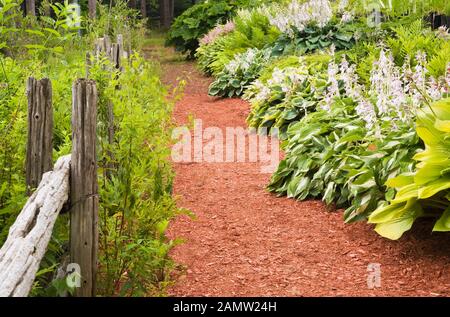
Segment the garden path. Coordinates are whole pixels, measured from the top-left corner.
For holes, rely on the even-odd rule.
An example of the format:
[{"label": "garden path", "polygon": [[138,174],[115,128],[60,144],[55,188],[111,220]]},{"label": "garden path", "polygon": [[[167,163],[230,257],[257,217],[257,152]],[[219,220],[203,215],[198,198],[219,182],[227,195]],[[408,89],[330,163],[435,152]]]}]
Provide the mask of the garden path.
[{"label": "garden path", "polygon": [[[426,221],[420,222],[399,241],[390,241],[379,237],[367,223],[343,224],[342,211],[329,211],[321,201],[309,201],[301,202],[285,198],[278,198],[264,190],[271,176],[260,172],[261,162],[249,163],[174,163],[175,174],[174,193],[179,196],[179,206],[189,209],[197,216],[195,220],[183,215],[171,222],[168,235],[172,238],[182,238],[185,242],[172,249],[171,256],[182,268],[177,271],[175,284],[169,290],[170,296],[446,296],[450,296],[450,235],[431,233],[432,224]],[[194,62],[184,61],[160,46],[150,46],[145,49],[148,56],[159,58],[162,63],[163,81],[168,85],[175,85],[181,78],[187,81],[184,97],[175,104],[174,119],[178,125],[187,124],[192,116],[203,121],[203,127],[246,127],[245,121],[251,105],[241,99],[218,99],[207,96],[207,89],[211,79],[204,76],[197,70]],[[367,287],[369,263],[379,263],[381,267],[381,287],[373,289]]]}]

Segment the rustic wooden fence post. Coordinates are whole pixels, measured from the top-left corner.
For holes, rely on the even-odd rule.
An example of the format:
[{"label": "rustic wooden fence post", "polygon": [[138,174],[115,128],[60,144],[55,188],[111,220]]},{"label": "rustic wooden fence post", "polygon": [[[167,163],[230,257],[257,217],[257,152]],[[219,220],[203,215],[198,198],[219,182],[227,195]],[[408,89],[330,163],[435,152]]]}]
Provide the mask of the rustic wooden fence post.
[{"label": "rustic wooden fence post", "polygon": [[51,170],[53,166],[52,162],[53,140],[53,120],[52,97],[52,88],[50,80],[46,78],[40,80],[30,77],[27,82],[28,112],[28,135],[26,161],[26,182],[28,195],[38,187],[44,173]]},{"label": "rustic wooden fence post", "polygon": [[70,246],[71,262],[79,265],[81,269],[81,288],[76,289],[75,296],[95,296],[98,242],[98,194],[97,171],[96,144],[97,104],[97,89],[94,81],[83,79],[78,79],[73,86],[72,131],[72,152],[71,181],[70,186],[71,190],[70,199],[72,207],[71,212]]},{"label": "rustic wooden fence post", "polygon": [[89,78],[90,74],[90,70],[92,66],[91,54],[88,52],[87,51],[85,58],[87,59],[85,60],[86,66],[86,78]]}]

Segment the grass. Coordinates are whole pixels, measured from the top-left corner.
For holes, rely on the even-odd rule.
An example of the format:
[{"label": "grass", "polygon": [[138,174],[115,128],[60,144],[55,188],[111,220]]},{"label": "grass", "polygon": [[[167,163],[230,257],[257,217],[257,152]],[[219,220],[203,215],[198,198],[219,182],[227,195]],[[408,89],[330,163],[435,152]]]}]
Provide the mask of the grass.
[{"label": "grass", "polygon": [[171,47],[166,47],[165,44],[166,33],[158,29],[154,29],[149,32],[149,37],[145,41],[143,46],[143,50],[147,58],[151,58],[157,60],[161,63],[180,63],[185,62],[186,58],[184,55],[177,52]]}]

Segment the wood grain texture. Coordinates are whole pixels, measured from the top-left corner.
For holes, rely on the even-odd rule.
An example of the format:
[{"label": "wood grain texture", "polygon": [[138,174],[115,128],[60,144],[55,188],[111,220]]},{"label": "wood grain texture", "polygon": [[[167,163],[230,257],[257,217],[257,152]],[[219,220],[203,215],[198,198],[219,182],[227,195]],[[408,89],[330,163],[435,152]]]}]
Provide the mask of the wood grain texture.
[{"label": "wood grain texture", "polygon": [[44,173],[52,169],[53,133],[53,120],[52,97],[52,86],[50,80],[46,78],[40,80],[30,77],[27,82],[28,112],[28,135],[26,161],[26,179],[27,189],[29,194],[38,186]]},{"label": "wood grain texture", "polygon": [[78,79],[73,86],[72,127],[72,143],[71,194],[71,221],[70,244],[71,262],[80,264],[82,279],[82,287],[76,290],[75,296],[95,296],[95,278],[97,267],[98,233],[98,195],[97,172],[96,143],[97,105],[97,89],[94,81],[83,79]]},{"label": "wood grain texture", "polygon": [[14,223],[10,228],[6,242],[0,250],[0,297],[12,296],[19,297],[27,296],[31,288],[41,261],[46,252],[47,246],[52,234],[53,227],[59,213],[63,206],[67,202],[69,195],[69,180],[71,156],[67,155],[60,158],[57,162],[53,171],[48,172],[44,174],[38,188],[29,199]]}]

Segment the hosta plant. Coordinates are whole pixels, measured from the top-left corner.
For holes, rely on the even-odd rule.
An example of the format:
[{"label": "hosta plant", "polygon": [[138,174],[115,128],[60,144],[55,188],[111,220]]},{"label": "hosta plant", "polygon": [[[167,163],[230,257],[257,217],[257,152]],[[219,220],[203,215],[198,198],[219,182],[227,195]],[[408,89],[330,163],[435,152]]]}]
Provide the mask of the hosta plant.
[{"label": "hosta plant", "polygon": [[381,235],[390,239],[398,239],[411,228],[415,220],[421,217],[435,217],[436,221],[432,231],[450,231],[450,169],[449,165],[450,149],[450,99],[444,99],[435,103],[429,108],[424,108],[418,115],[416,131],[425,144],[425,150],[415,155],[414,159],[418,162],[416,172],[404,174],[388,180],[387,185],[397,190],[397,194],[389,203],[373,212],[369,218],[370,223],[376,224],[375,230]]},{"label": "hosta plant", "polygon": [[293,34],[285,33],[275,42],[273,49],[273,55],[294,54],[304,54],[322,50],[329,48],[332,46],[337,50],[349,49],[355,45],[356,41],[361,35],[355,28],[349,25],[330,24],[323,27],[319,27],[315,25],[310,25],[301,30],[302,31],[296,29],[291,33]]},{"label": "hosta plant", "polygon": [[270,78],[266,80],[263,78],[256,80],[248,89],[244,97],[251,102],[252,109],[247,121],[249,126],[257,128],[278,128],[281,133],[281,137],[284,138],[287,128],[291,122],[296,122],[308,113],[315,111],[320,99],[322,95],[322,90],[326,89],[327,79],[324,70],[328,57],[324,55],[322,56],[315,56],[308,58],[297,58],[298,65],[282,68],[275,67],[272,71]]},{"label": "hosta plant", "polygon": [[290,126],[287,133],[289,137],[285,149],[288,156],[281,162],[268,187],[269,190],[278,194],[302,200],[308,198],[321,198],[328,203],[335,202],[338,207],[347,206],[350,193],[345,186],[348,179],[345,172],[341,167],[345,165],[349,165],[356,161],[353,157],[360,149],[366,133],[363,122],[354,111],[351,100],[339,100],[331,111],[321,110],[310,114],[298,122]]},{"label": "hosta plant", "polygon": [[268,50],[249,49],[244,54],[237,54],[233,60],[227,64],[222,72],[218,74],[217,79],[209,86],[209,94],[213,96],[228,97],[241,96],[245,87],[258,77],[260,70],[270,61],[270,51]]}]

